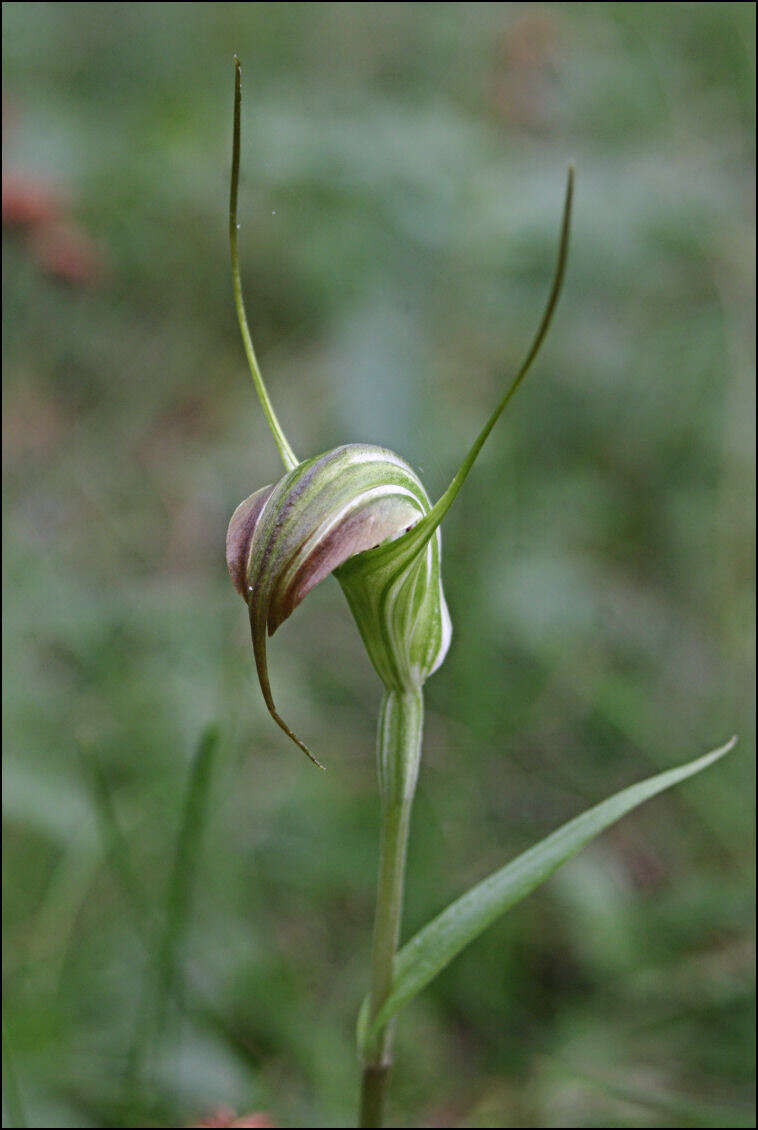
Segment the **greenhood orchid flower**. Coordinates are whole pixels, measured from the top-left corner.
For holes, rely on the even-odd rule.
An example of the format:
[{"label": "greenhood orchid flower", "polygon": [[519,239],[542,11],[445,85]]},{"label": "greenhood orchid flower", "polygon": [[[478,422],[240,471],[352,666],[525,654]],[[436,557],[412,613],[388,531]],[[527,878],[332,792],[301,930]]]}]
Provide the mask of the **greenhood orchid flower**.
[{"label": "greenhood orchid flower", "polygon": [[377,731],[378,788],[381,810],[379,859],[370,984],[358,1017],[357,1043],[362,1065],[360,1127],[380,1128],[392,1055],[393,1026],[397,1013],[494,920],[515,905],[588,842],[643,801],[707,767],[730,750],[736,739],[687,765],[663,773],[624,790],[573,819],[466,892],[400,948],[405,869],[411,812],[421,756],[425,681],[443,662],[451,640],[451,622],[442,587],[440,524],[460,490],[490,432],[531,367],[548,330],[561,289],[567,259],[574,175],[569,169],[556,269],[543,315],[525,357],[444,493],[433,506],[412,466],[384,447],[352,442],[299,462],[276,417],[261,375],[247,323],[239,273],[236,218],[239,171],[241,84],[237,61],[230,210],[230,241],[236,309],[251,376],[286,471],[280,479],[245,498],[232,515],[227,534],[227,563],[234,586],[247,604],[258,678],[269,713],[291,739],[319,765],[306,744],[293,733],[276,709],[267,669],[267,640],[314,587],[331,573],[339,581],[374,666],[385,688]]},{"label": "greenhood orchid flower", "polygon": [[299,463],[279,424],[261,376],[247,322],[241,288],[237,246],[237,199],[239,172],[241,83],[236,63],[234,135],[230,207],[230,242],[236,307],[245,350],[257,393],[286,470],[280,481],[253,493],[235,509],[227,533],[227,563],[232,581],[248,607],[257,674],[267,707],[274,720],[307,755],[320,764],[303,741],[293,733],[276,709],[267,672],[266,641],[316,584],[333,573],[341,584],[374,667],[387,690],[402,693],[417,691],[444,660],[451,640],[451,623],[442,587],[440,522],[455,498],[490,431],[528,371],[545,337],[561,288],[567,255],[574,173],[569,169],[556,272],[544,314],[527,356],[442,497],[432,506],[422,483],[407,462],[385,448],[364,444],[347,444]]},{"label": "greenhood orchid flower", "polygon": [[398,569],[393,560],[378,563],[368,551],[396,539],[431,511],[423,486],[410,467],[387,449],[363,444],[349,444],[299,464],[276,484],[255,492],[234,510],[227,536],[227,563],[234,585],[248,605],[257,672],[267,707],[276,721],[309,756],[313,756],[276,711],[267,674],[266,640],[320,580],[334,572],[342,585],[375,668],[386,687],[402,691],[419,687],[443,660],[450,642],[451,624],[440,580],[440,532]]}]

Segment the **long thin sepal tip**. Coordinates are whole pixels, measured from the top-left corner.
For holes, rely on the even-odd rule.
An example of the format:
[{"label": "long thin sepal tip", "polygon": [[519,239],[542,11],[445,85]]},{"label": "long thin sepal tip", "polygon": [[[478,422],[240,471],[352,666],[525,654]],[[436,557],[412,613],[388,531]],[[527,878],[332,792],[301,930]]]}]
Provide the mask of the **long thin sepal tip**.
[{"label": "long thin sepal tip", "polygon": [[242,291],[239,265],[237,232],[238,228],[237,215],[241,139],[241,67],[239,59],[235,54],[235,78],[232,157],[230,184],[229,217],[229,232],[234,299],[240,331],[251,377],[268,425],[286,469],[290,470],[298,465],[298,461],[283,431],[275,413],[259,367],[249,328]]},{"label": "long thin sepal tip", "polygon": [[570,164],[567,171],[567,179],[558,251],[550,292],[538,327],[523,361],[499,402],[483,427],[446,490],[426,516],[417,523],[405,534],[392,543],[391,552],[398,560],[403,555],[410,557],[420,552],[431,537],[455,499],[490,433],[506,407],[532,366],[546,336],[556,308],[563,284],[568,253],[574,188],[574,165]]}]

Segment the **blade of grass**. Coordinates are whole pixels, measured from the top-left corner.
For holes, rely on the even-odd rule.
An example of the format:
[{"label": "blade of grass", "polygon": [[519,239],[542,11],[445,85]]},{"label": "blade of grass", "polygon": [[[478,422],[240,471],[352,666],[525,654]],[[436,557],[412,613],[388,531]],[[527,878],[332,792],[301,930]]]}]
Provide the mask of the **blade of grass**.
[{"label": "blade of grass", "polygon": [[[106,851],[107,861],[112,870],[132,913],[132,924],[147,957],[153,950],[152,938],[155,934],[154,917],[142,892],[130,862],[128,844],[118,821],[106,778],[94,753],[79,748],[80,761],[86,774]],[[172,1002],[194,1021],[221,1036],[256,1070],[259,1065],[259,1054],[231,1022],[214,1005],[199,986],[194,985],[189,977],[174,966],[173,979],[170,994]],[[155,976],[154,972],[149,975],[143,996],[143,1005],[139,1012],[140,1020],[130,1056],[131,1069],[126,1074],[133,1079],[135,1061],[139,1058],[134,1047],[142,1042],[142,1033],[146,1029]]]},{"label": "blade of grass", "polygon": [[560,1069],[567,1079],[580,1081],[592,1089],[622,1103],[642,1107],[670,1117],[673,1125],[696,1127],[746,1127],[755,1126],[755,1119],[750,1112],[738,1106],[716,1106],[698,1102],[679,1095],[647,1090],[643,1091],[579,1068],[557,1056],[546,1057],[548,1063]]},{"label": "blade of grass", "polygon": [[148,908],[142,892],[136,880],[130,863],[128,845],[117,819],[110,790],[99,759],[93,750],[86,750],[80,743],[77,748],[81,766],[89,787],[106,851],[106,861],[113,873],[132,912],[134,929],[144,933],[144,925],[148,917]]},{"label": "blade of grass", "polygon": [[118,822],[108,784],[99,761],[94,753],[79,747],[80,760],[89,784],[106,849],[107,859],[132,912],[133,924],[148,954],[148,967],[125,1073],[126,1087],[132,1088],[140,1076],[145,1050],[163,1031],[170,1001],[181,1004],[181,982],[176,969],[176,957],[188,920],[193,882],[199,856],[201,838],[205,819],[212,764],[219,738],[217,727],[209,726],[202,734],[191,764],[165,903],[166,909],[155,963],[150,962],[150,954],[157,951],[151,940],[154,933],[154,921],[130,863],[127,843]]},{"label": "blade of grass", "polygon": [[25,1128],[28,1124],[23,1101],[15,1069],[15,1060],[5,1022],[3,1022],[2,1029],[3,1074],[4,1085],[3,1092],[4,1106],[7,1112],[9,1122],[4,1120],[3,1124],[12,1127]]},{"label": "blade of grass", "polygon": [[172,871],[167,892],[165,927],[158,955],[158,975],[160,994],[157,1013],[157,1032],[161,1032],[170,998],[179,996],[179,984],[176,971],[177,955],[188,925],[192,893],[199,860],[202,837],[207,812],[212,766],[219,739],[218,728],[209,725],[202,735],[192,762],[186,790]]},{"label": "blade of grass", "polygon": [[138,1093],[143,1081],[145,1060],[164,1033],[171,1003],[182,1009],[183,983],[177,968],[177,953],[187,925],[192,890],[205,818],[213,757],[217,748],[219,736],[216,726],[209,726],[203,731],[192,760],[181,812],[173,864],[167,887],[162,930],[156,947],[149,951],[157,953],[154,965],[149,959],[124,1078],[125,1096]]}]

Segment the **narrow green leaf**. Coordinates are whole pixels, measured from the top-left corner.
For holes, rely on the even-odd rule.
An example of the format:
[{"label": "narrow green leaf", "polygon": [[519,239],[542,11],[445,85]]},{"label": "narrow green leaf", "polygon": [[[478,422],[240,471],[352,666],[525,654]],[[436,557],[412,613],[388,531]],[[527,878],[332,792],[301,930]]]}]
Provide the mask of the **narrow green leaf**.
[{"label": "narrow green leaf", "polygon": [[106,860],[119,885],[132,913],[134,926],[144,941],[144,927],[148,912],[143,892],[136,879],[130,862],[128,845],[117,818],[107,779],[99,759],[95,751],[78,744],[77,749],[81,766],[85,775],[99,823],[101,838],[106,851]]},{"label": "narrow green leaf", "polygon": [[681,767],[667,771],[625,789],[572,820],[511,862],[482,881],[453,903],[403,947],[398,955],[393,990],[369,1028],[365,1001],[358,1024],[358,1040],[361,1047],[419,992],[471,941],[497,918],[526,896],[591,840],[627,813],[646,800],[706,768],[732,749],[737,739],[733,738],[723,746]]},{"label": "narrow green leaf", "polygon": [[219,740],[218,728],[211,725],[206,727],[200,739],[191,766],[184,802],[173,867],[167,893],[166,906],[167,911],[165,929],[158,955],[159,977],[162,989],[161,1016],[164,1011],[169,998],[177,993],[177,956],[188,921],[192,891],[199,861],[201,840],[207,812],[212,764]]},{"label": "narrow green leaf", "polygon": [[11,1042],[6,1030],[6,1022],[4,1016],[2,1031],[2,1046],[3,1106],[4,1112],[3,1125],[12,1127],[25,1128],[28,1124],[15,1067],[15,1057],[11,1049]]},{"label": "narrow green leaf", "polygon": [[188,921],[193,887],[199,859],[202,835],[207,812],[212,764],[219,741],[219,730],[210,724],[201,734],[190,768],[182,807],[173,863],[165,899],[165,919],[158,943],[149,957],[124,1081],[127,1088],[136,1088],[142,1079],[143,1065],[155,1043],[164,1033],[171,1003],[184,1012],[182,993],[184,979],[178,958]]},{"label": "narrow green leaf", "polygon": [[[109,864],[132,912],[131,922],[147,956],[153,961],[155,931],[152,914],[137,877],[131,866],[127,841],[117,819],[105,776],[93,753],[87,753],[80,747],[80,757],[90,779],[95,807],[100,820],[102,837]],[[192,981],[186,971],[175,966],[169,987],[174,1004],[190,1017],[224,1039],[256,1071],[259,1065],[258,1053],[234,1024],[219,1011],[200,985]],[[207,804],[203,799],[206,792],[207,776],[212,749],[208,745],[217,741],[216,731],[212,727],[203,732],[195,758],[187,791],[187,800],[194,796],[196,802],[201,800],[200,809],[205,811]],[[150,1019],[144,1014],[153,999],[155,977],[151,977],[147,984],[140,1016],[143,1025]],[[185,806],[182,828],[186,827],[188,806]],[[133,1063],[126,1079],[131,1079],[135,1075]],[[133,1062],[137,1052],[133,1047],[131,1057]]]}]

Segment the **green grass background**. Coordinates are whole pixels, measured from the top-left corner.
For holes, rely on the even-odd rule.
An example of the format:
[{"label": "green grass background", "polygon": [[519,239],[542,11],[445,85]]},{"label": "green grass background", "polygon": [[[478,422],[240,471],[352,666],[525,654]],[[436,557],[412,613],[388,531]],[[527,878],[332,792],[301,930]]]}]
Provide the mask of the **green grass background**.
[{"label": "green grass background", "polygon": [[323,583],[271,642],[272,682],[284,715],[328,764],[320,775],[269,721],[256,684],[245,612],[226,575],[222,543],[236,502],[281,473],[247,376],[232,303],[226,232],[234,51],[244,64],[241,255],[253,332],[273,399],[295,451],[306,456],[350,440],[384,443],[411,460],[433,496],[442,490],[528,344],[550,281],[567,162],[577,164],[575,228],[565,292],[544,353],[492,437],[444,527],[444,578],[455,629],[449,659],[429,683],[426,740],[410,850],[406,936],[478,878],[612,790],[741,735],[728,761],[626,819],[468,949],[401,1017],[389,1116],[397,1126],[753,1126],[753,918],[754,5],[742,3],[564,4],[4,4],[5,169],[57,185],[106,264],[95,285],[76,288],[47,277],[17,232],[4,237],[4,957],[5,1125],[178,1126],[219,1105],[268,1111],[278,1126],[353,1125],[358,1083],[352,1030],[367,980],[378,829],[372,740],[380,690],[336,583]]}]

